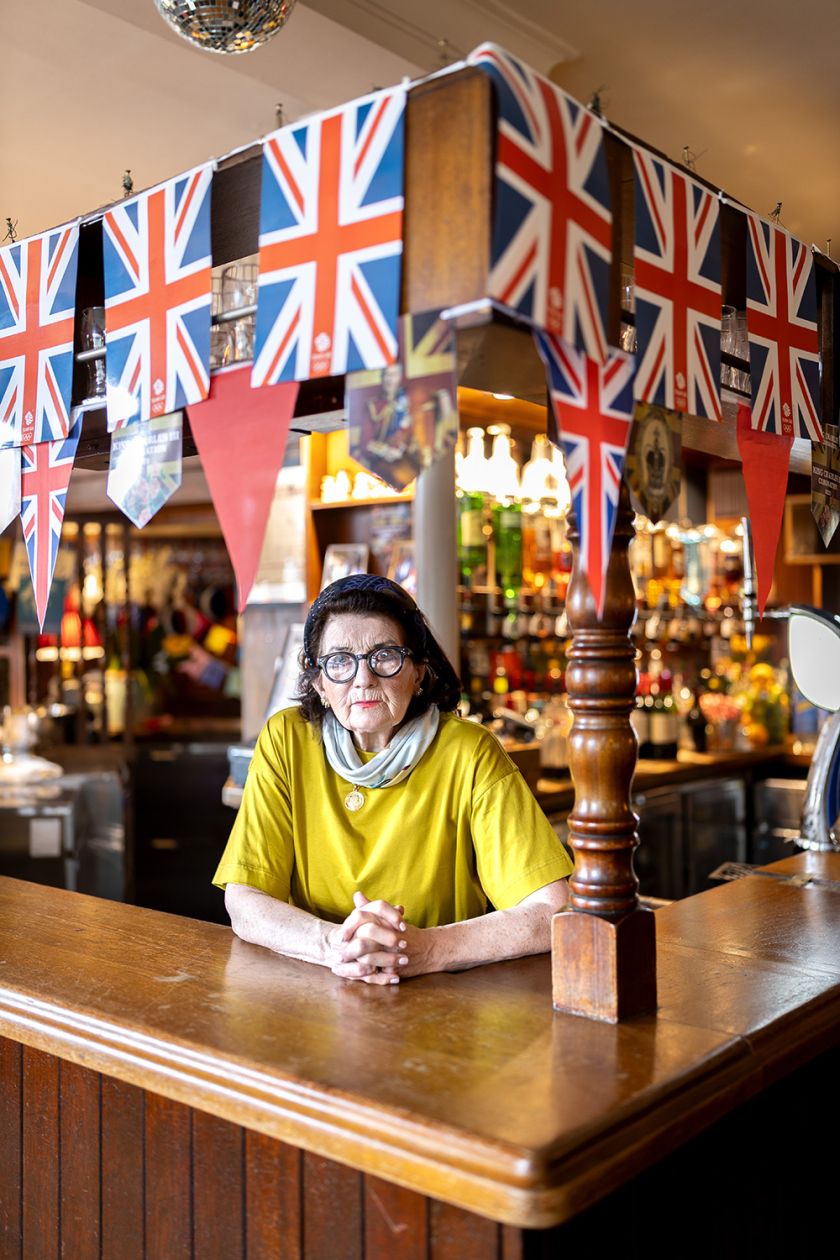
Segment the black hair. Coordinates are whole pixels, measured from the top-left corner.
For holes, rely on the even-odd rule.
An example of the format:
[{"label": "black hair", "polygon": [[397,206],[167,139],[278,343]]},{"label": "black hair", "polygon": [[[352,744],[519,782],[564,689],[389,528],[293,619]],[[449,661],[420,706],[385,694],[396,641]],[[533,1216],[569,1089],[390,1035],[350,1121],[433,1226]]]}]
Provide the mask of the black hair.
[{"label": "black hair", "polygon": [[325,627],[331,616],[342,614],[386,616],[402,628],[413,662],[427,665],[418,695],[412,697],[404,721],[420,716],[434,704],[443,712],[454,712],[460,701],[461,687],[458,675],[411,596],[395,582],[373,575],[350,575],[326,587],[313,603],[305,624],[300,676],[297,689],[302,717],[320,728],[324,711],[321,698],[314,685],[320,670],[316,663]]}]

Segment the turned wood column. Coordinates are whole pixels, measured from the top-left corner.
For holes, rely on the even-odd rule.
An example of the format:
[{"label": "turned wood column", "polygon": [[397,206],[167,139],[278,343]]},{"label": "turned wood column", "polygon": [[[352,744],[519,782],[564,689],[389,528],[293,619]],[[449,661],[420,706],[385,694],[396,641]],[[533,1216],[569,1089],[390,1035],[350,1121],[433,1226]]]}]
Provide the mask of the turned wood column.
[{"label": "turned wood column", "polygon": [[569,761],[576,799],[569,819],[569,841],[575,852],[576,867],[570,882],[570,909],[553,920],[553,1001],[558,1009],[612,1022],[656,1008],[654,913],[638,906],[638,883],[633,870],[633,853],[638,844],[638,819],[631,807],[630,790],[638,753],[637,739],[630,720],[636,689],[635,651],[629,635],[636,609],[627,551],[634,531],[627,487],[622,486],[607,576],[603,619],[598,620],[596,606],[579,563],[579,532],[573,513],[568,520],[573,553],[573,569],[567,600],[567,613],[573,636],[565,679],[574,722],[569,741]]}]

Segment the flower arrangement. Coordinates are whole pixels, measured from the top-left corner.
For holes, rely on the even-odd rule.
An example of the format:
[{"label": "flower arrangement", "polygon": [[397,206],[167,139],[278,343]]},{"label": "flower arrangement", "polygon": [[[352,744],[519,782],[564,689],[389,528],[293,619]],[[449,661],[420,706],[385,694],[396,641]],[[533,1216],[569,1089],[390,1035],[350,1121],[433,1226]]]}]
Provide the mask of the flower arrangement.
[{"label": "flower arrangement", "polygon": [[783,743],[789,728],[789,700],[784,672],[764,663],[753,664],[744,675],[739,686],[741,709],[741,728],[752,747]]},{"label": "flower arrangement", "polygon": [[763,662],[751,663],[727,659],[720,662],[714,674],[706,678],[707,692],[699,696],[698,701],[703,716],[712,729],[709,733],[713,744],[719,747],[744,746],[756,748],[783,743],[789,726],[789,703],[786,672]]}]

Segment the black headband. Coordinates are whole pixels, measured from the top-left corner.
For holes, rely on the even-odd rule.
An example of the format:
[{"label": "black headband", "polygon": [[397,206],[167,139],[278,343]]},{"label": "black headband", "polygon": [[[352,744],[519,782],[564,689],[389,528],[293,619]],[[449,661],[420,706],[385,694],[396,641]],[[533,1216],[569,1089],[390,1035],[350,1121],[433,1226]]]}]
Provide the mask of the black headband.
[{"label": "black headband", "polygon": [[315,619],[346,593],[360,593],[383,594],[400,606],[398,610],[403,616],[412,618],[420,631],[424,645],[427,641],[428,631],[424,619],[415,602],[402,586],[387,578],[370,574],[351,574],[332,583],[320,592],[312,604],[305,622],[303,638],[304,654],[308,663],[314,664],[310,649],[312,632]]}]

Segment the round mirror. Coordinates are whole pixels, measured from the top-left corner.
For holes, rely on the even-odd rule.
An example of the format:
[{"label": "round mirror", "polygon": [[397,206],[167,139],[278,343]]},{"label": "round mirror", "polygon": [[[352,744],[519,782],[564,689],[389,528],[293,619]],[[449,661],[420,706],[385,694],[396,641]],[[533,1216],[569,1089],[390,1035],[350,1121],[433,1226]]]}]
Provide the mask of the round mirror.
[{"label": "round mirror", "polygon": [[840,617],[811,608],[792,607],[790,612],[789,639],[791,670],[797,686],[807,700],[818,707],[832,711],[840,710]]}]

